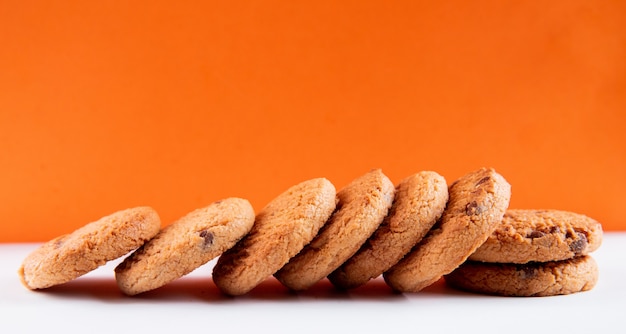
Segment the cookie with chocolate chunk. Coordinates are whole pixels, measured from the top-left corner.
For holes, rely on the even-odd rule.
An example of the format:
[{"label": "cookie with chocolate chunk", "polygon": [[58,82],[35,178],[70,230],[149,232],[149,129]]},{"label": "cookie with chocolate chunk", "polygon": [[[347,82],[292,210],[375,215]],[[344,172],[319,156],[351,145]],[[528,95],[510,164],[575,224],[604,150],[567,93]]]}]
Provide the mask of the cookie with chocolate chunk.
[{"label": "cookie with chocolate chunk", "polygon": [[189,273],[232,247],[249,232],[254,222],[254,211],[248,200],[237,198],[228,198],[213,203],[204,208],[196,209],[163,229],[153,238],[129,256],[115,268],[115,275],[118,286],[126,295],[133,295],[155,289]]},{"label": "cookie with chocolate chunk", "polygon": [[331,182],[323,178],[318,178],[303,182],[290,188],[270,202],[266,207],[257,214],[253,227],[249,234],[219,258],[213,270],[213,281],[222,292],[231,295],[242,295],[251,290],[278,270],[312,240],[333,212],[336,204],[336,194],[335,189]]},{"label": "cookie with chocolate chunk", "polygon": [[468,261],[445,277],[446,283],[453,287],[464,290],[481,293],[508,296],[548,296],[569,294],[589,290],[594,287],[598,279],[598,266],[591,256],[581,256],[575,258],[561,261],[539,262],[534,262],[522,264],[483,263],[483,262]]},{"label": "cookie with chocolate chunk", "polygon": [[566,211],[548,210],[508,210],[505,214],[501,224],[477,250],[468,258],[474,261],[508,263],[524,263],[534,261],[540,262],[564,260],[577,256],[589,254],[600,246],[602,241],[602,227],[600,223],[584,215]]},{"label": "cookie with chocolate chunk", "polygon": [[499,224],[508,206],[511,193],[510,185],[504,178],[493,169],[483,168],[476,171],[469,173],[453,183],[449,188],[449,202],[440,220],[418,245],[397,264],[383,274],[387,284],[395,290],[402,292],[416,292],[439,280],[442,276],[451,272],[461,264],[483,243]]},{"label": "cookie with chocolate chunk", "polygon": [[378,168],[354,180],[338,192],[338,207],[333,215],[313,241],[279,271],[274,275],[278,280],[292,290],[305,290],[328,275],[358,251],[361,246],[374,232],[387,214],[392,202],[394,194],[394,185]]},{"label": "cookie with chocolate chunk", "polygon": [[328,277],[335,286],[345,289],[357,287],[378,276],[395,264],[419,242],[441,216],[448,200],[448,191],[445,179],[439,174],[429,171],[424,171],[408,177],[404,179],[397,185],[392,206],[388,214],[375,232],[360,249],[359,251]]},{"label": "cookie with chocolate chunk", "polygon": [[68,282],[95,269],[109,261],[123,256],[139,247],[158,233],[160,226],[160,220],[158,214],[151,207],[137,207],[116,212],[84,226],[69,234],[58,237],[44,244],[26,257],[19,270],[20,279],[28,289],[41,289]]}]

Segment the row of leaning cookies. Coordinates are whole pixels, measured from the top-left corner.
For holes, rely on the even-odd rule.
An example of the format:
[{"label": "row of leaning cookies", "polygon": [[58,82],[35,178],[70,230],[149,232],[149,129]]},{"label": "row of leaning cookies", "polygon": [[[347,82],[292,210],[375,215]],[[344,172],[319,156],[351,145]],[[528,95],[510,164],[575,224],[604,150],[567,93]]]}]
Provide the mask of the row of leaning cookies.
[{"label": "row of leaning cookies", "polygon": [[[380,170],[374,170],[356,179],[338,192],[328,180],[321,178],[306,181],[292,187],[277,197],[256,215],[247,200],[231,198],[216,202],[192,212],[159,231],[159,217],[151,208],[138,208],[121,211],[47,243],[26,258],[20,270],[22,281],[28,288],[37,289],[63,283],[96,268],[109,260],[120,257],[139,247],[115,269],[117,284],[124,293],[132,295],[155,289],[190,272],[214,258],[220,256],[213,270],[213,281],[226,294],[237,295],[245,294],[272,275],[291,290],[304,290],[326,277],[339,288],[355,288],[382,274],[392,288],[401,292],[418,291],[454,271],[502,225],[510,197],[510,184],[492,169],[483,168],[464,176],[448,187],[443,177],[434,172],[422,172],[406,178],[395,187]],[[577,254],[582,254],[593,249],[589,247]],[[583,233],[572,234],[582,238]]]}]

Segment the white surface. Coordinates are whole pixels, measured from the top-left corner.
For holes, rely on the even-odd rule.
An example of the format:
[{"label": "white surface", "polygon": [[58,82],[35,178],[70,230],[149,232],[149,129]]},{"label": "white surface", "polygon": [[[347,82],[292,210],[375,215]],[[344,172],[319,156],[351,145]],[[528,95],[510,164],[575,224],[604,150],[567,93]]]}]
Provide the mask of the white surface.
[{"label": "white surface", "polygon": [[43,291],[29,291],[21,285],[17,273],[22,260],[38,244],[0,244],[0,333],[68,332],[97,333],[125,332],[160,333],[220,333],[265,332],[316,333],[324,332],[369,333],[436,333],[440,332],[517,333],[625,333],[626,297],[626,233],[605,233],[604,242],[600,249],[592,254],[600,268],[600,280],[592,291],[565,296],[522,298],[487,296],[457,291],[448,287],[441,281],[419,293],[409,294],[393,294],[380,278],[355,291],[344,293],[336,291],[325,279],[305,293],[295,294],[288,291],[273,279],[269,279],[246,296],[232,298],[221,295],[210,279],[212,263],[205,265],[189,275],[162,288],[137,297],[124,297],[117,288],[112,270],[119,261],[114,261],[70,283]]}]

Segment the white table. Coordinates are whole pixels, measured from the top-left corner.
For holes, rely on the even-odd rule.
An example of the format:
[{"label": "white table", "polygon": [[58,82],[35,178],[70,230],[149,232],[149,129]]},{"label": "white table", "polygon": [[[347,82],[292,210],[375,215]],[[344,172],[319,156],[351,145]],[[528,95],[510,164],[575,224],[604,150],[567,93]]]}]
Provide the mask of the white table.
[{"label": "white table", "polygon": [[212,262],[200,268],[189,275],[162,288],[137,297],[126,297],[118,291],[113,274],[113,269],[119,260],[110,263],[72,282],[44,291],[32,292],[22,286],[16,273],[22,259],[39,244],[0,244],[0,333],[70,332],[101,333],[217,333],[270,332],[313,333],[327,332],[362,333],[366,332],[399,333],[467,332],[488,333],[626,333],[626,233],[605,233],[604,244],[593,255],[600,268],[600,280],[592,291],[564,296],[523,298],[488,296],[461,292],[448,287],[441,281],[419,293],[409,294],[393,294],[380,277],[357,290],[345,293],[336,291],[326,279],[307,292],[296,294],[288,291],[272,278],[245,296],[234,298],[222,296],[210,279]]}]

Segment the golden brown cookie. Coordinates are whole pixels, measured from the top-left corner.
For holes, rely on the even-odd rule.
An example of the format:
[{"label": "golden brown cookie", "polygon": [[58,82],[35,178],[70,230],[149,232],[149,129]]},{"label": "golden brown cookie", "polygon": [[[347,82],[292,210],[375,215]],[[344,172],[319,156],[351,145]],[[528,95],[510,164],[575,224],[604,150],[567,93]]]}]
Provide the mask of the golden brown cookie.
[{"label": "golden brown cookie", "polygon": [[84,226],[69,234],[58,237],[44,244],[25,258],[19,271],[22,282],[28,289],[42,289],[70,281],[95,269],[109,261],[123,256],[144,244],[148,240],[158,233],[160,226],[160,220],[158,215],[151,207],[137,207],[116,212]]},{"label": "golden brown cookie", "polygon": [[248,235],[220,257],[213,271],[213,280],[220,290],[229,295],[239,295],[244,294],[251,290],[282,267],[289,259],[297,254],[304,246],[310,242],[335,209],[335,187],[324,177],[303,182],[292,187],[270,202],[257,216],[251,231]]},{"label": "golden brown cookie", "polygon": [[449,202],[440,220],[419,244],[397,264],[384,274],[385,282],[394,289],[401,292],[416,292],[435,282],[444,275],[451,272],[462,263],[483,243],[499,224],[508,206],[510,198],[510,186],[506,180],[493,169],[483,168],[463,176],[449,187]]},{"label": "golden brown cookie", "polygon": [[392,203],[394,191],[394,187],[390,180],[379,170],[374,170],[354,180],[347,186],[337,193],[338,201],[337,209],[315,239],[279,271],[274,276],[286,286],[293,290],[304,290],[325,277],[353,255],[382,222]]},{"label": "golden brown cookie", "polygon": [[161,230],[156,236],[134,252],[115,268],[115,273],[118,286],[128,296],[155,289],[189,273],[232,247],[249,232],[254,222],[255,216],[253,208],[247,200],[238,198],[228,198],[223,200],[215,202],[204,208],[198,209],[188,214]]},{"label": "golden brown cookie", "polygon": [[508,296],[548,296],[568,294],[590,290],[595,286],[598,278],[598,270],[595,260],[589,256],[581,256],[575,258],[561,261],[543,262],[535,262],[523,264],[512,264],[490,263],[468,261],[445,277],[446,282],[453,287],[474,292]]},{"label": "golden brown cookie", "polygon": [[392,206],[388,214],[375,232],[359,250],[359,251],[328,277],[335,286],[345,289],[357,287],[378,276],[395,264],[419,242],[441,216],[445,208],[448,198],[448,191],[445,179],[435,172],[425,171],[406,178],[397,185]]},{"label": "golden brown cookie", "polygon": [[549,210],[508,210],[505,214],[501,224],[490,236],[483,245],[472,254],[469,259],[475,261],[507,263],[524,263],[533,261],[542,262],[563,260],[590,253],[598,248],[602,241],[602,227],[600,223],[584,215],[565,211]]}]

